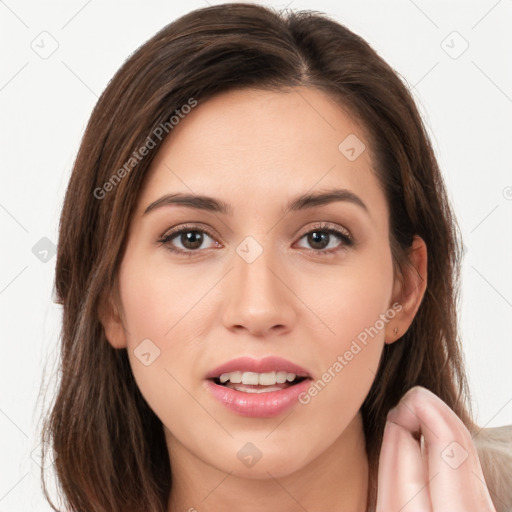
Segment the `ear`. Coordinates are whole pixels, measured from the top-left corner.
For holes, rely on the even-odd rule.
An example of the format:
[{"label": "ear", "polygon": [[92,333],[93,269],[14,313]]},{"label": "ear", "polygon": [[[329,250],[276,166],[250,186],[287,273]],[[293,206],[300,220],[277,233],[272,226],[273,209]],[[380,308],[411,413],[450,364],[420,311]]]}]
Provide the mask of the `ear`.
[{"label": "ear", "polygon": [[423,239],[415,234],[411,247],[408,252],[408,260],[409,264],[405,264],[401,274],[396,276],[394,284],[392,305],[396,303],[401,304],[401,308],[394,318],[387,324],[386,331],[385,343],[390,344],[402,337],[410,326],[421,304],[427,285],[427,248]]},{"label": "ear", "polygon": [[127,348],[127,341],[126,334],[122,319],[117,306],[110,293],[108,296],[101,299],[98,311],[100,321],[103,326],[106,338],[114,349]]}]

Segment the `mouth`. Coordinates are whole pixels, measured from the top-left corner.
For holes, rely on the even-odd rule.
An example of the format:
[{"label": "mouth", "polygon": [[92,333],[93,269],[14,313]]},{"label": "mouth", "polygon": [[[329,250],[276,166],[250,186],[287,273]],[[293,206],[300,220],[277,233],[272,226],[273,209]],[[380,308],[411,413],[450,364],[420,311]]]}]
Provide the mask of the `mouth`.
[{"label": "mouth", "polygon": [[211,371],[206,377],[206,387],[213,396],[230,411],[243,416],[265,418],[277,416],[297,404],[299,395],[307,390],[312,380],[311,374],[303,368],[287,360],[276,357],[268,357],[261,360],[246,357],[236,359],[222,365]]}]

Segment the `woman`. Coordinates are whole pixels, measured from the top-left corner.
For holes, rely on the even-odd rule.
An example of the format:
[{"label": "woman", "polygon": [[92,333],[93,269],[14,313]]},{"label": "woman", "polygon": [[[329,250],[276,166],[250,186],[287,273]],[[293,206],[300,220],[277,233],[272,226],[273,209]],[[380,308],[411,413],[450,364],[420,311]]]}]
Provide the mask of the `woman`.
[{"label": "woman", "polygon": [[394,72],[365,41],[328,17],[310,12],[282,14],[251,4],[228,4],[196,10],[171,23],[131,55],[106,88],[92,114],[75,163],[62,211],[56,273],[57,300],[63,306],[62,375],[59,391],[42,436],[51,450],[66,504],[74,510],[101,511],[249,510],[506,511],[512,506],[509,429],[480,430],[471,418],[456,322],[456,300],[461,243],[441,175],[423,124],[409,92]]}]

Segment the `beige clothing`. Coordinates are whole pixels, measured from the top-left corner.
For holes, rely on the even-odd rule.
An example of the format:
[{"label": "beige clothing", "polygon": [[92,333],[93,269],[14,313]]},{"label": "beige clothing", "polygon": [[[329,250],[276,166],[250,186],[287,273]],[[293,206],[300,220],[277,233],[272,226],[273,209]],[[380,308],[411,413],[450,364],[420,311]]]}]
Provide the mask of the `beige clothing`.
[{"label": "beige clothing", "polygon": [[512,512],[512,425],[490,428],[485,428],[474,435],[473,440],[476,446],[487,486],[497,512]]}]

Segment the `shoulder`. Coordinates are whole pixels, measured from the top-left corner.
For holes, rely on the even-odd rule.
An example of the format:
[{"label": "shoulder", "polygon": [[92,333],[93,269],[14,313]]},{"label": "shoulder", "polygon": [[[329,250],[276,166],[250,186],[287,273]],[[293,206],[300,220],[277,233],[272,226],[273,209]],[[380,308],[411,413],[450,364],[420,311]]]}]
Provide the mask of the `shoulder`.
[{"label": "shoulder", "polygon": [[477,449],[485,480],[497,512],[508,512],[512,511],[512,425],[507,425],[499,427],[478,429],[473,433],[473,440]]}]

